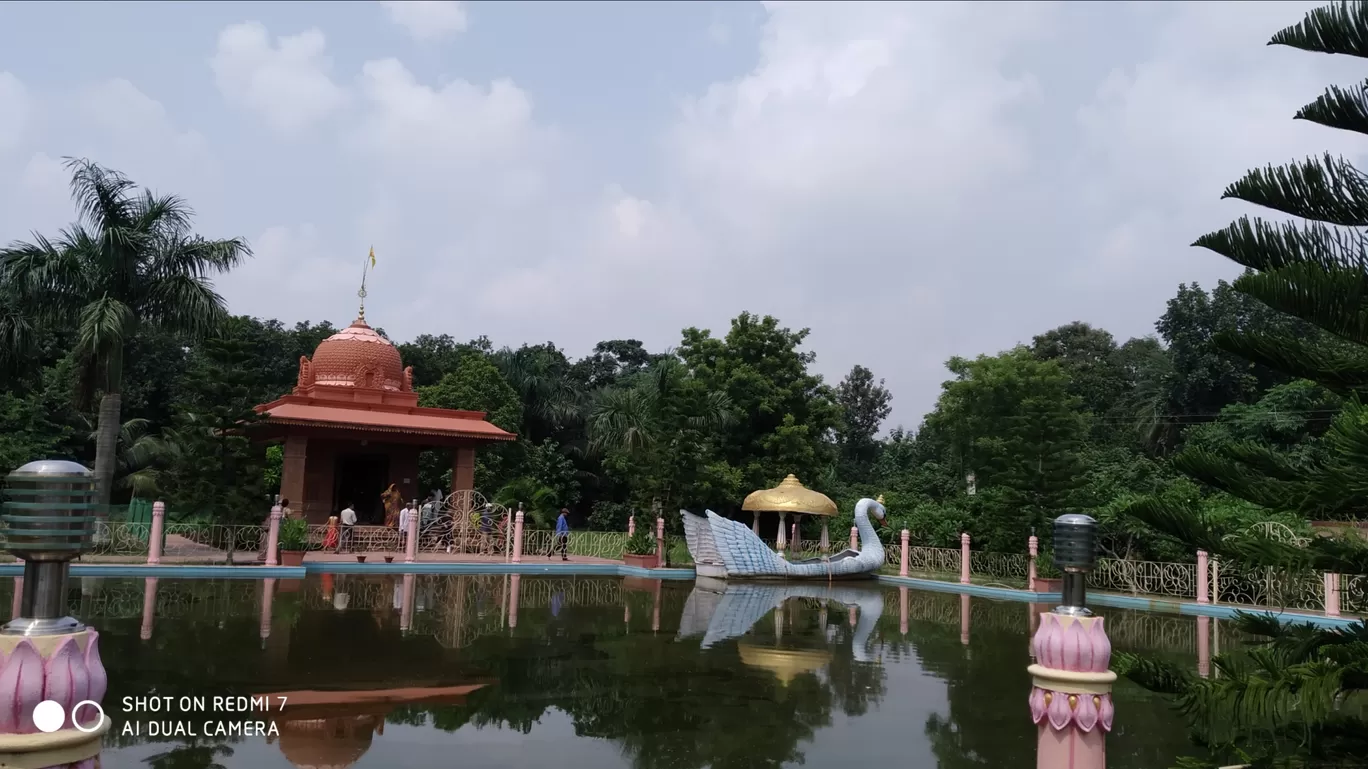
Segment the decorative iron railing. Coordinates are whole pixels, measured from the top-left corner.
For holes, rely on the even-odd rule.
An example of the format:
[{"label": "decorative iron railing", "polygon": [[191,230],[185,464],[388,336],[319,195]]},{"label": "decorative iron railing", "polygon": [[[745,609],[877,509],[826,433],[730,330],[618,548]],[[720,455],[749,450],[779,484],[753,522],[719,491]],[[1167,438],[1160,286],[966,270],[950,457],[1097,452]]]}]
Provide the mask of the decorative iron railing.
[{"label": "decorative iron railing", "polygon": [[1120,593],[1178,597],[1192,599],[1196,594],[1196,564],[1110,559],[1099,559],[1096,569],[1088,576],[1088,584],[1095,590]]}]

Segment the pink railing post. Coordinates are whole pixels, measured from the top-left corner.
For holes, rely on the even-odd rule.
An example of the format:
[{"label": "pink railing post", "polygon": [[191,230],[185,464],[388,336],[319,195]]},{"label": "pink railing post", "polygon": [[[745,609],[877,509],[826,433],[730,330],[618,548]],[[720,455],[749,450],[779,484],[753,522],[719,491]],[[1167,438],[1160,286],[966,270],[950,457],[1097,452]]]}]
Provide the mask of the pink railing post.
[{"label": "pink railing post", "polygon": [[635,516],[629,516],[627,531],[629,537],[634,536],[635,532]]},{"label": "pink railing post", "polygon": [[155,501],[153,505],[151,527],[149,540],[148,565],[158,565],[161,560],[164,534],[165,516],[165,504],[161,501]]},{"label": "pink railing post", "polygon": [[269,518],[267,543],[266,566],[274,566],[278,564],[278,555],[280,528],[283,515],[282,508],[279,504],[272,506]]},{"label": "pink railing post", "polygon": [[656,539],[657,567],[662,567],[666,565],[667,555],[665,549],[665,536],[664,532],[665,524],[663,517],[656,518]]},{"label": "pink railing post", "polygon": [[1112,645],[1106,636],[1103,618],[1045,612],[1040,615],[1040,624],[1033,641],[1036,663],[1027,667],[1034,681],[1029,700],[1032,718],[1038,729],[1037,764],[1038,769],[1105,769],[1105,734],[1112,729],[1114,711],[1110,692],[1117,675],[1108,669]]},{"label": "pink railing post", "polygon": [[906,529],[902,529],[900,536],[900,566],[899,575],[903,577],[908,576],[909,570],[909,550],[910,532]]},{"label": "pink railing post", "polygon": [[512,563],[521,563],[523,551],[523,541],[524,511],[518,510],[515,515],[512,556]]},{"label": "pink railing post", "polygon": [[970,584],[970,569],[971,565],[970,546],[970,536],[967,532],[961,534],[961,567],[960,584]]},{"label": "pink railing post", "polygon": [[1208,591],[1208,581],[1209,557],[1207,551],[1203,550],[1198,550],[1196,554],[1197,558],[1196,573],[1196,601],[1200,604],[1206,604],[1209,602]]},{"label": "pink railing post", "polygon": [[1324,588],[1324,613],[1328,616],[1336,617],[1340,615],[1340,583],[1339,574],[1326,572],[1323,576]]},{"label": "pink railing post", "polygon": [[513,574],[510,581],[509,604],[508,615],[510,629],[515,629],[518,624],[518,619],[520,596],[520,590],[521,574]]},{"label": "pink railing post", "polygon": [[859,541],[859,532],[857,527],[852,526],[850,532],[850,549],[854,550],[858,550],[860,546]]},{"label": "pink railing post", "polygon": [[1028,539],[1028,590],[1031,592],[1036,592],[1037,574],[1038,539],[1035,535],[1031,535]]},{"label": "pink railing post", "polygon": [[416,512],[408,516],[405,549],[405,563],[414,563],[416,560],[418,544],[419,516]]}]

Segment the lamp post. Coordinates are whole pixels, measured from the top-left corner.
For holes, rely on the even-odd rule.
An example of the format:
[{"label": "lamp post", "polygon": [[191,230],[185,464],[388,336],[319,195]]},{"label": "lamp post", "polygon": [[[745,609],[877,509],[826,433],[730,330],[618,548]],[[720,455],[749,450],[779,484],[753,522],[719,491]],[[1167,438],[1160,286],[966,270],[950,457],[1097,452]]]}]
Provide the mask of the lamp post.
[{"label": "lamp post", "polygon": [[5,687],[3,706],[15,717],[0,719],[0,766],[50,767],[71,765],[94,758],[99,752],[102,737],[111,724],[99,705],[108,685],[98,648],[98,633],[65,613],[69,563],[89,548],[95,527],[96,487],[94,475],[80,464],[59,460],[41,460],[24,465],[7,476],[2,517],[7,527],[6,550],[24,562],[24,580],[18,615],[0,629],[0,680]]},{"label": "lamp post", "polygon": [[1114,713],[1110,692],[1117,675],[1108,669],[1111,649],[1102,618],[1094,616],[1086,605],[1086,575],[1096,567],[1096,521],[1087,515],[1067,514],[1054,521],[1054,564],[1064,574],[1061,606],[1040,615],[1040,624],[1032,642],[1036,663],[1027,667],[1034,680],[1029,700],[1032,718],[1038,728],[1037,769],[1105,769],[1105,733],[1111,731]]}]

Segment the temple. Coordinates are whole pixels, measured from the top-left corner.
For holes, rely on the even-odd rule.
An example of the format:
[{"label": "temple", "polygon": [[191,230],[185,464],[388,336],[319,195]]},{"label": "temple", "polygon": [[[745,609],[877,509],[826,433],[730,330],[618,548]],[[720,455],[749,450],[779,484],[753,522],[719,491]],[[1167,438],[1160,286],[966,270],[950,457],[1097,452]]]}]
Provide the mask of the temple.
[{"label": "temple", "polygon": [[419,455],[425,450],[435,449],[451,451],[451,491],[473,490],[476,449],[493,442],[515,440],[515,436],[488,422],[483,412],[420,407],[412,385],[412,367],[405,368],[395,346],[365,323],[364,310],[350,326],[320,343],[311,358],[300,357],[297,383],[290,394],[254,409],[263,419],[251,427],[255,439],[283,443],[281,497],[290,500],[292,510],[312,523],[322,523],[348,503],[353,505],[360,524],[383,522],[381,495],[392,483],[406,500],[427,497],[433,490],[418,487]]}]

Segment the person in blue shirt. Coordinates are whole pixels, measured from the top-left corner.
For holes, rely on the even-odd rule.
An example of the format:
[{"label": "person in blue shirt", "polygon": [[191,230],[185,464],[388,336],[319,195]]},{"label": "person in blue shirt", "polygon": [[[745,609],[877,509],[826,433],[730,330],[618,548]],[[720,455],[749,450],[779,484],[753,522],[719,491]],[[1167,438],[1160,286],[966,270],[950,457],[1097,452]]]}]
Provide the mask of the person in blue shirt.
[{"label": "person in blue shirt", "polygon": [[554,540],[552,547],[548,552],[548,558],[549,560],[558,548],[561,553],[563,561],[568,561],[568,541],[570,530],[568,523],[568,509],[562,508],[556,521]]}]

